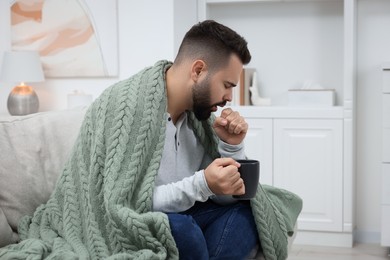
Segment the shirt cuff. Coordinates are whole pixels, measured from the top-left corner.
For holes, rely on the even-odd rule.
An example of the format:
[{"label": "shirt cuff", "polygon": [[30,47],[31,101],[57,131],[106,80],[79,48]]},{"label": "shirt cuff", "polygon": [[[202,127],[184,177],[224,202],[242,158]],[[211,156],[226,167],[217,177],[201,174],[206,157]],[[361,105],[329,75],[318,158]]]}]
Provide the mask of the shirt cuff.
[{"label": "shirt cuff", "polygon": [[229,157],[237,160],[238,159],[246,159],[244,145],[244,144],[242,141],[240,144],[236,145],[229,144],[221,140],[219,140],[218,148],[221,155],[221,157]]},{"label": "shirt cuff", "polygon": [[215,194],[210,190],[210,189],[207,183],[206,178],[204,172],[204,170],[201,170],[197,172],[196,173],[197,176],[199,174],[201,178],[199,178],[199,183],[200,191],[204,197],[209,197]]}]

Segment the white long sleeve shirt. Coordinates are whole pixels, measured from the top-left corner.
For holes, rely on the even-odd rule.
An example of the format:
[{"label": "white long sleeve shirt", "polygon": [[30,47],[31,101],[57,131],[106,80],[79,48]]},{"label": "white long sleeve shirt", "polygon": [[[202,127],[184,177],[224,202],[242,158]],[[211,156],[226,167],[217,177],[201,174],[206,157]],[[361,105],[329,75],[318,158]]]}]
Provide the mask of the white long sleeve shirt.
[{"label": "white long sleeve shirt", "polygon": [[[235,200],[228,196],[215,196],[208,186],[204,174],[204,170],[212,161],[211,157],[206,154],[202,145],[197,139],[187,118],[187,114],[183,113],[174,126],[169,114],[167,119],[165,143],[159,170],[156,179],[153,197],[153,210],[165,212],[180,212],[188,209],[194,205],[196,201],[205,201],[210,197],[221,202],[230,201]],[[231,145],[220,141],[218,146],[221,157],[231,157],[235,159],[241,159],[245,158],[244,145]]]}]

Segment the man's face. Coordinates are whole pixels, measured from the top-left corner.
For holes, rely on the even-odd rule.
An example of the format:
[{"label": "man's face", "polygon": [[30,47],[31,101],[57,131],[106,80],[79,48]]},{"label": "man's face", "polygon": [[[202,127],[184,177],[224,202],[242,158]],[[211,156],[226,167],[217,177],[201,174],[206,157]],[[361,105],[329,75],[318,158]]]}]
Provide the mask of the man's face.
[{"label": "man's face", "polygon": [[224,100],[218,103],[212,104],[211,101],[211,89],[210,82],[209,78],[207,78],[199,83],[195,83],[193,87],[193,111],[197,119],[202,121],[208,119],[217,106],[221,106],[222,107],[226,104],[227,100]]},{"label": "man's face", "polygon": [[242,70],[242,64],[236,55],[232,55],[227,66],[211,75],[208,72],[205,78],[195,83],[192,88],[193,96],[193,112],[198,120],[206,120],[210,117],[211,113],[216,111],[218,106],[223,107],[227,102],[232,100],[232,88],[236,86]]}]

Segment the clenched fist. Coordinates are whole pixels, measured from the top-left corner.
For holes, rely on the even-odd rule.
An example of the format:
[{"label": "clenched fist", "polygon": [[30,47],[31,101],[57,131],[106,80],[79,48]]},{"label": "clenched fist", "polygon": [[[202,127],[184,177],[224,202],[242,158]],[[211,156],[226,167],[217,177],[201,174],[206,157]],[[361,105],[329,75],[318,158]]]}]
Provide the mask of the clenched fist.
[{"label": "clenched fist", "polygon": [[227,109],[222,110],[221,115],[215,119],[213,127],[218,137],[223,141],[228,144],[237,145],[241,143],[245,137],[248,129],[248,125],[243,117],[236,111],[234,111],[230,108],[225,108]]},{"label": "clenched fist", "polygon": [[213,161],[204,171],[205,176],[207,184],[212,192],[217,195],[241,195],[245,193],[245,187],[243,182],[238,171],[240,164],[231,158],[218,158]]}]

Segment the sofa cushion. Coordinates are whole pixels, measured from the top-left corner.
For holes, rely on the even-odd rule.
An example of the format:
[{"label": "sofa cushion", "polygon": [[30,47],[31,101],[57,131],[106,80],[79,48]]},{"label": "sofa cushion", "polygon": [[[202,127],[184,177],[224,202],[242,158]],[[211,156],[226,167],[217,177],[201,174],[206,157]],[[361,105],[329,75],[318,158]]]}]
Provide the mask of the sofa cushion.
[{"label": "sofa cushion", "polygon": [[68,156],[77,136],[86,108],[77,108],[77,109],[58,111],[44,112],[23,116],[0,118],[0,211],[0,247],[17,241],[17,226],[21,217],[25,215],[31,215],[39,205],[46,202],[53,190],[58,177],[61,173]]}]

